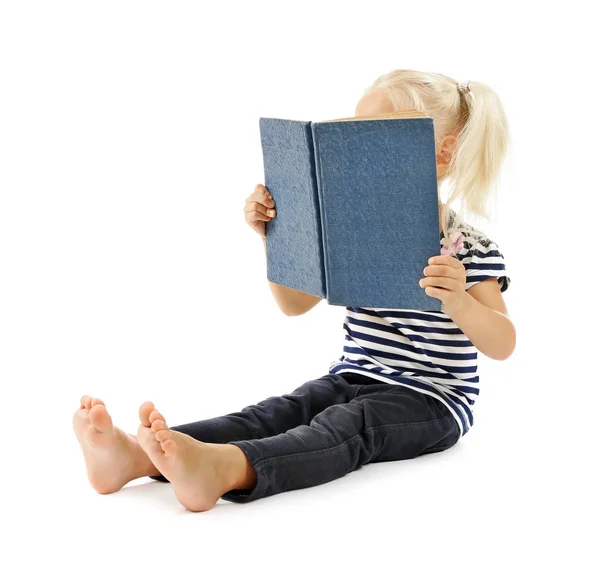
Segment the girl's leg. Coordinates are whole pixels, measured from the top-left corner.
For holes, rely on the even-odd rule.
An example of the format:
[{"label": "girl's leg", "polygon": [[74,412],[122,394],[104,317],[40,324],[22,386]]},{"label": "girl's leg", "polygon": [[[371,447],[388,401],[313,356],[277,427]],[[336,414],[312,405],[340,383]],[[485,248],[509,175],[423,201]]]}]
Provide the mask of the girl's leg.
[{"label": "girl's leg", "polygon": [[254,405],[244,407],[241,411],[217,417],[171,427],[171,429],[187,434],[200,441],[215,443],[226,443],[230,441],[260,438],[276,435],[302,424],[306,424],[317,414],[332,405],[347,402],[356,396],[356,385],[349,384],[347,380],[337,375],[329,374],[317,379],[306,382],[291,393],[268,398]]},{"label": "girl's leg", "polygon": [[407,459],[449,448],[457,442],[460,436],[460,430],[453,416],[444,405],[433,398],[403,386],[390,384],[362,385],[357,396],[347,403],[333,405],[323,410],[310,421],[277,435],[259,439],[234,440],[231,444],[238,446],[246,455],[256,474],[256,484],[251,490],[232,490],[221,496],[227,501],[246,502],[286,491],[318,485],[340,477],[370,462]]},{"label": "girl's leg", "polygon": [[[268,398],[254,405],[248,406],[237,412],[204,420],[168,427],[171,429],[188,435],[201,442],[217,444],[225,444],[235,441],[256,439],[274,436],[297,426],[309,423],[313,417],[332,405],[346,403],[355,397],[361,385],[375,380],[356,374],[349,374],[345,377],[333,374],[329,374],[314,380],[308,381],[291,393]],[[158,475],[151,478],[161,481],[167,481],[164,476]]]}]

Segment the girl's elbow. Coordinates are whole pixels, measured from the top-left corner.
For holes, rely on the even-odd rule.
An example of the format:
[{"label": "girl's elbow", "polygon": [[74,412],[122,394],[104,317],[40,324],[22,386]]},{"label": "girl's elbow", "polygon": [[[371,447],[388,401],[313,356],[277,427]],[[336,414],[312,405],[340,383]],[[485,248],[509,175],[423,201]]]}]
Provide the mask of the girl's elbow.
[{"label": "girl's elbow", "polygon": [[497,360],[504,361],[511,357],[516,347],[516,331],[514,326],[511,322],[511,330],[509,336],[506,340],[506,346],[500,351],[501,353],[496,358]]}]

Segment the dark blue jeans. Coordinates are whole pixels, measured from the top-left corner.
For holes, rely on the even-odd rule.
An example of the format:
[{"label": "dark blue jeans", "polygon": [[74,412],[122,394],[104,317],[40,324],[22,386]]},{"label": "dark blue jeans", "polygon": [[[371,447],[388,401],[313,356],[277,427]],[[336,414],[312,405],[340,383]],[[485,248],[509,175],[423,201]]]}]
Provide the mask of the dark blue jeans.
[{"label": "dark blue jeans", "polygon": [[[272,397],[234,413],[201,421],[170,427],[201,441],[212,443],[231,443],[242,449],[256,472],[257,482],[253,489],[228,491],[222,498],[234,502],[247,502],[286,491],[314,486],[339,478],[367,463],[409,459],[425,454],[442,451],[454,445],[460,437],[459,427],[449,410],[436,399],[403,386],[385,383],[360,374],[327,374],[305,383],[291,393]],[[161,476],[155,480],[168,481]]]}]

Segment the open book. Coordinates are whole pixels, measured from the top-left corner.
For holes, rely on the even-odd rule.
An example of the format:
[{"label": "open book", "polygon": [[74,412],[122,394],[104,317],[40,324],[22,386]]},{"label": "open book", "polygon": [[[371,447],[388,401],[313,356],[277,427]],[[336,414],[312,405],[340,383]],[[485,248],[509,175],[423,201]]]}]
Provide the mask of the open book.
[{"label": "open book", "polygon": [[364,117],[352,117],[317,122],[261,117],[259,123],[264,166],[265,185],[273,197],[277,215],[266,224],[267,277],[269,281],[326,299],[329,304],[345,306],[441,311],[441,301],[426,294],[419,282],[431,256],[439,255],[441,248],[433,119],[418,110]]}]

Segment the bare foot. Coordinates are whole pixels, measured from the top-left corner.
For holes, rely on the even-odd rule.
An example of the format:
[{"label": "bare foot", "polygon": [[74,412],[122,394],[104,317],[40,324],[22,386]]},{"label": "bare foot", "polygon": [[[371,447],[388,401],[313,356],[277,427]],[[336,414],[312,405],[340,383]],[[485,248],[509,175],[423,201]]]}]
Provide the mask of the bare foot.
[{"label": "bare foot", "polygon": [[236,471],[243,466],[242,452],[235,446],[227,444],[214,444],[201,442],[185,434],[169,429],[163,416],[156,410],[152,402],[144,402],[139,411],[141,423],[138,430],[138,441],[156,467],[173,485],[177,498],[184,507],[193,512],[207,511],[213,507],[224,493],[236,487]]},{"label": "bare foot", "polygon": [[92,486],[98,493],[105,494],[114,492],[122,488],[125,484],[134,479],[145,476],[158,476],[158,472],[139,445],[137,440],[112,424],[112,420],[104,404],[100,399],[83,396],[81,400],[81,407],[74,413],[73,422],[74,430],[83,452],[88,477]]}]

